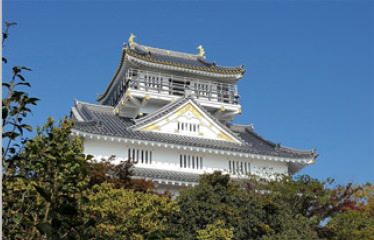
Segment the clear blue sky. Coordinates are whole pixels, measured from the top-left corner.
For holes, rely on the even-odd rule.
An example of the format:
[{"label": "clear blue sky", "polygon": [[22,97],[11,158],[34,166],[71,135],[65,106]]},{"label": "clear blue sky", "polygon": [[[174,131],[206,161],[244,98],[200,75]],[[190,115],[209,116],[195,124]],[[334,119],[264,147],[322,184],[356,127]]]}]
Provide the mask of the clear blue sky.
[{"label": "clear blue sky", "polygon": [[96,95],[103,92],[119,63],[122,46],[132,32],[137,36],[136,41],[142,44],[179,51],[197,53],[196,46],[203,44],[207,59],[228,66],[244,64],[247,71],[238,84],[244,114],[235,119],[235,123],[246,124],[253,123],[257,132],[268,139],[286,146],[303,149],[317,148],[319,155],[315,165],[306,168],[300,172],[321,179],[332,177],[342,184],[353,181],[355,183],[374,182],[374,37],[374,1],[229,1],[215,2],[125,1],[17,1],[3,0],[3,21],[16,21],[19,25],[11,30],[3,53],[10,63],[3,70],[5,79],[9,79],[11,65],[25,65],[34,71],[25,75],[33,85],[31,94],[42,99],[29,120],[35,125],[42,125],[50,115],[57,119],[69,114],[74,98],[94,103]]}]

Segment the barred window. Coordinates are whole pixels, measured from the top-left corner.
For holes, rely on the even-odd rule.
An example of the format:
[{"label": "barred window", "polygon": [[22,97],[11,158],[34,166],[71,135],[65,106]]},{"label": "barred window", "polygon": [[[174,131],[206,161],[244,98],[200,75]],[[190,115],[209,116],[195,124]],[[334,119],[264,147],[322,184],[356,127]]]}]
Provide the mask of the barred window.
[{"label": "barred window", "polygon": [[235,174],[250,174],[250,163],[245,161],[233,161],[229,160],[228,162],[229,168],[229,172]]},{"label": "barred window", "polygon": [[163,79],[163,78],[159,76],[149,75],[145,75],[144,78],[144,83],[146,87],[152,88],[156,89],[161,86]]},{"label": "barred window", "polygon": [[150,150],[139,149],[129,148],[128,151],[128,159],[136,163],[148,164],[152,164],[152,151]]},{"label": "barred window", "polygon": [[177,127],[178,131],[187,132],[191,132],[198,133],[200,130],[200,125],[195,123],[182,122],[178,122]]},{"label": "barred window", "polygon": [[185,168],[198,169],[202,169],[203,167],[203,159],[201,156],[182,154],[180,154],[180,168]]},{"label": "barred window", "polygon": [[209,94],[209,84],[207,83],[194,83],[194,89],[197,94],[198,92],[198,96],[208,96]]}]

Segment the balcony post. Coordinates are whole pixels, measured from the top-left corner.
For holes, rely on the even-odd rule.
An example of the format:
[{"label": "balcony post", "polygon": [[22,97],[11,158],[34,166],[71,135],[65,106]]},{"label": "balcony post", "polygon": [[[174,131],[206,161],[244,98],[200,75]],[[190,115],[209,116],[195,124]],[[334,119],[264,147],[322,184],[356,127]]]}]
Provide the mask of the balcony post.
[{"label": "balcony post", "polygon": [[208,93],[208,99],[211,100],[212,94],[212,83],[209,82],[208,85],[209,92]]},{"label": "balcony post", "polygon": [[196,87],[194,92],[195,92],[197,98],[199,98],[200,94],[200,90],[199,85],[200,87],[200,82],[198,78],[197,80]]}]

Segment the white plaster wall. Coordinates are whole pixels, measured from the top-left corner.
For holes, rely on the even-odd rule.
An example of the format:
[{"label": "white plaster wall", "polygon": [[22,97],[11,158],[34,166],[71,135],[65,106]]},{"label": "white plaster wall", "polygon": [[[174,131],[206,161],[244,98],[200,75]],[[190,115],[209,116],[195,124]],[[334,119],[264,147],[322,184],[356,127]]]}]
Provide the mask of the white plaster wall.
[{"label": "white plaster wall", "polygon": [[275,175],[276,174],[283,174],[288,175],[288,163],[284,162],[274,161],[260,160],[256,159],[252,159],[251,162],[252,163],[251,168],[251,173],[254,174],[265,177],[270,177]]},{"label": "white plaster wall", "polygon": [[115,142],[108,140],[106,141],[102,140],[90,139],[85,139],[83,145],[85,154],[90,154],[100,156],[100,155],[105,156],[109,156],[114,155],[117,157],[127,158],[127,153],[128,147],[122,142]]},{"label": "white plaster wall", "polygon": [[145,104],[147,105],[141,107],[139,110],[139,112],[141,112],[149,114],[154,112],[158,110],[165,105],[167,104],[165,103],[166,102],[162,103],[157,102],[157,103],[152,100],[152,96],[151,99],[148,104]]},{"label": "white plaster wall", "polygon": [[[117,161],[128,159],[128,148],[152,151],[152,164],[143,167],[151,167],[160,169],[182,171],[201,173],[208,172],[212,172],[215,170],[227,171],[229,168],[228,162],[233,160],[250,163],[250,169],[252,174],[260,175],[265,177],[269,175],[278,174],[288,174],[288,164],[285,162],[273,161],[258,159],[254,159],[236,156],[230,156],[219,153],[209,153],[206,151],[201,150],[200,152],[195,151],[191,151],[188,149],[166,148],[163,146],[150,146],[152,145],[144,146],[144,145],[119,142],[108,140],[85,139],[84,144],[84,153],[89,154],[96,155],[99,161],[101,157],[108,157],[112,155],[116,155]],[[180,154],[199,156],[203,157],[203,170],[197,169],[180,168]]]}]

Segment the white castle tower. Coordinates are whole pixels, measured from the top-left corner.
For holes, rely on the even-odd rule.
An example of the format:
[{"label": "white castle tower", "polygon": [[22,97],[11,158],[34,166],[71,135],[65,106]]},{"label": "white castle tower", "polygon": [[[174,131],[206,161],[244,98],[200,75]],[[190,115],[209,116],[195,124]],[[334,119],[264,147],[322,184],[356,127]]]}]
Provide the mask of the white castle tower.
[{"label": "white castle tower", "polygon": [[262,176],[276,174],[293,174],[314,161],[318,154],[313,150],[298,150],[289,148],[270,142],[254,132],[253,125],[227,124],[238,114],[242,113],[236,82],[243,77],[244,71],[243,66],[233,67],[225,67],[206,60],[204,49],[199,45],[200,54],[190,54],[144,46],[134,42],[134,35],[130,36],[128,44],[124,44],[120,63],[106,90],[97,98],[98,104],[93,104],[77,101],[72,110],[72,117],[76,122],[72,133],[83,137],[85,153],[93,155],[97,160],[115,155],[117,161],[130,159],[135,162],[134,177],[152,180],[160,191],[167,190],[177,193],[181,187],[198,184],[199,175],[217,170],[231,174],[233,178],[245,178],[249,173]]}]

